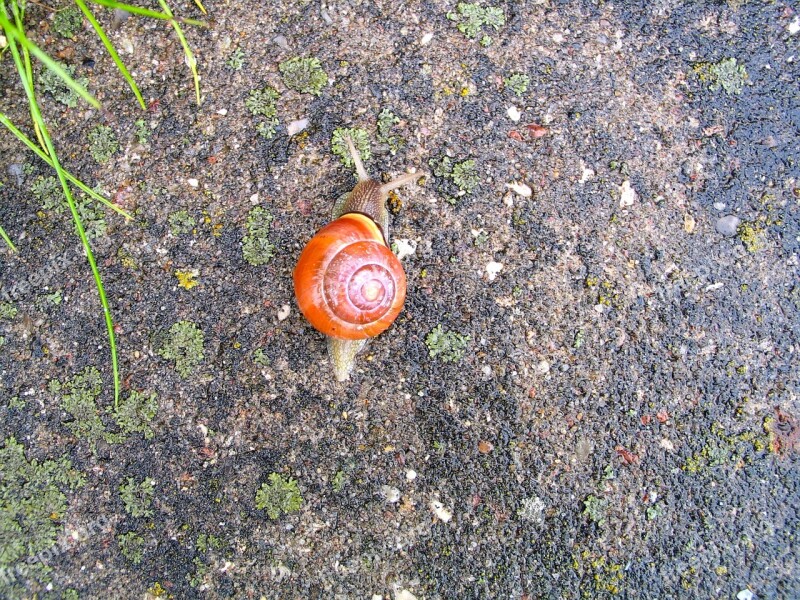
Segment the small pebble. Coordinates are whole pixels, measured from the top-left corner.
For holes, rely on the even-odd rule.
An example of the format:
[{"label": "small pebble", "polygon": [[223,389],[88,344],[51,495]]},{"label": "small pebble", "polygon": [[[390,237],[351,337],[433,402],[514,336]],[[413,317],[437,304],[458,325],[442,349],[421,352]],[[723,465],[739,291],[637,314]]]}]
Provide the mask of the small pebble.
[{"label": "small pebble", "polygon": [[503,264],[495,261],[490,261],[486,266],[486,273],[487,271],[489,281],[493,281],[503,268]]},{"label": "small pebble", "polygon": [[396,254],[398,260],[402,260],[409,256],[411,256],[415,254],[417,247],[417,241],[412,239],[407,239],[397,238],[392,242],[397,251]]},{"label": "small pebble", "polygon": [[430,509],[433,511],[437,518],[444,522],[449,522],[452,518],[453,514],[451,510],[445,507],[440,501],[436,500],[432,500],[429,505]]},{"label": "small pebble", "polygon": [[512,105],[507,110],[507,116],[514,122],[519,122],[521,115],[520,111],[516,107]]},{"label": "small pebble", "polygon": [[717,232],[727,237],[730,237],[736,235],[740,222],[741,222],[739,218],[733,215],[728,215],[717,219],[715,224],[715,228]]},{"label": "small pebble", "polygon": [[416,471],[412,469],[410,469],[406,471],[406,479],[409,481],[413,481],[416,479],[417,475]]},{"label": "small pebble", "polygon": [[420,41],[420,45],[424,46],[428,44],[429,44],[433,37],[433,33],[428,33],[424,34]]},{"label": "small pebble", "polygon": [[532,196],[532,189],[528,185],[514,181],[514,182],[507,184],[506,183],[506,187],[512,190],[519,195],[523,197],[528,198]]},{"label": "small pebble", "polygon": [[288,51],[289,49],[289,45],[286,37],[282,35],[277,35],[271,40],[282,49]]},{"label": "small pebble", "polygon": [[620,192],[620,201],[619,203],[621,208],[631,207],[633,205],[636,198],[636,194],[635,190],[631,187],[630,181],[626,180],[619,188]]},{"label": "small pebble", "polygon": [[713,205],[714,209],[718,211],[721,211],[725,209],[727,205],[723,202],[715,202]]},{"label": "small pebble", "polygon": [[287,127],[287,133],[289,136],[293,136],[307,128],[310,122],[308,118],[304,118],[302,119],[296,120],[289,123]]},{"label": "small pebble", "polygon": [[290,305],[284,304],[278,312],[277,317],[279,321],[283,321],[288,318],[291,311]]},{"label": "small pebble", "polygon": [[754,594],[748,589],[744,589],[740,591],[739,591],[736,596],[737,600],[751,600],[754,598]]},{"label": "small pebble", "polygon": [[401,494],[399,489],[395,487],[387,485],[383,485],[380,489],[380,494],[384,499],[388,503],[393,504],[398,502],[400,498]]},{"label": "small pebble", "polygon": [[196,189],[199,185],[199,180],[194,178],[189,178],[191,179],[187,179],[187,184]]}]

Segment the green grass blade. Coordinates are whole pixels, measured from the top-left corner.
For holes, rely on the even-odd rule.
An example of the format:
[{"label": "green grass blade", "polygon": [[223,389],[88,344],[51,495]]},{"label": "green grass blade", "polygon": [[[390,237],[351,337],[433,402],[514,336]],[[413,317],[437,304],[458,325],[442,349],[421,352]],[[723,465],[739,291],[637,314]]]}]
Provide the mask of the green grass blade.
[{"label": "green grass blade", "polygon": [[104,314],[111,354],[114,383],[114,404],[117,408],[120,390],[119,369],[113,324],[110,309],[97,265],[68,184],[67,178],[60,164],[52,141],[35,97],[34,90],[25,76],[25,68],[17,46],[17,38],[8,38],[8,44],[21,80],[36,123],[40,131],[53,166],[57,174],[72,215],[77,232],[91,268]]},{"label": "green grass blade", "polygon": [[[183,47],[187,62],[189,66],[193,76],[196,95],[196,101],[199,107],[201,103],[201,99],[199,83],[199,79],[196,66],[196,60],[191,51],[181,28],[178,22],[173,18],[171,22],[178,36]],[[159,0],[160,3],[165,13],[172,17],[172,13],[165,1],[166,0]]]},{"label": "green grass blade", "polygon": [[202,0],[195,0],[195,3],[204,15],[208,13],[207,12],[201,1]]},{"label": "green grass blade", "polygon": [[[90,188],[68,171],[62,169],[66,177],[69,181],[88,195],[93,199],[103,204],[129,220],[134,218],[127,212]],[[0,113],[0,124],[4,125],[6,128],[50,166],[55,168],[53,162],[47,154],[31,140],[27,137],[17,128],[12,123],[5,114]]]},{"label": "green grass blade", "polygon": [[[89,0],[94,3],[105,7],[123,10],[127,12],[141,16],[146,17],[164,20],[172,20],[175,18],[168,14],[114,1],[115,0]],[[185,18],[178,18],[179,22],[189,25],[204,27],[209,27],[206,23],[197,20]]]},{"label": "green grass blade", "polygon": [[12,251],[17,252],[17,248],[16,247],[11,240],[2,227],[1,225],[0,228],[0,236]]},{"label": "green grass blade", "polygon": [[[68,86],[92,106],[96,108],[100,108],[100,103],[82,86],[73,79],[61,66],[42,50],[31,41],[27,37],[23,31],[19,29],[12,23],[8,19],[4,11],[0,11],[0,26],[5,32],[9,44],[12,48],[11,42],[16,42],[24,49],[33,55],[49,69],[55,72],[64,82]],[[27,84],[31,84],[28,79],[24,65],[20,63],[20,76]]]},{"label": "green grass blade", "polygon": [[74,0],[87,19],[93,27],[123,76],[127,81],[138,101],[142,109],[146,110],[146,105],[136,84],[111,42],[98,22],[83,0]]}]

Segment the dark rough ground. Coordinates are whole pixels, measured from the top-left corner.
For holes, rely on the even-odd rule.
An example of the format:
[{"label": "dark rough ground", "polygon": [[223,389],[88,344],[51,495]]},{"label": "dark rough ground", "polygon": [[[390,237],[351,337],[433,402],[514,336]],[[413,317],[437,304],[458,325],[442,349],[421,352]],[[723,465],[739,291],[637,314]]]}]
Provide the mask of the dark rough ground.
[{"label": "dark rough ground", "polygon": [[[43,102],[65,164],[91,184],[98,183],[138,218],[130,224],[109,213],[110,231],[95,246],[115,318],[125,387],[158,392],[157,434],[150,442],[135,435],[122,445],[100,444],[96,455],[65,426],[66,414],[46,385],[95,364],[104,373],[103,407],[114,402],[105,333],[90,273],[66,218],[43,215],[28,191],[35,173],[19,184],[7,169],[35,159],[7,134],[0,141],[0,221],[20,247],[20,254],[0,253],[3,290],[21,290],[14,320],[0,322],[0,441],[12,435],[40,460],[67,453],[88,484],[69,496],[64,526],[70,531],[104,514],[113,529],[52,560],[52,593],[27,580],[29,597],[54,598],[70,587],[82,598],[141,597],[157,582],[176,598],[411,598],[480,598],[671,597],[732,598],[747,588],[759,598],[799,598],[797,452],[800,330],[798,164],[800,34],[789,35],[796,8],[789,2],[501,2],[507,22],[488,49],[465,37],[445,17],[455,2],[326,2],[303,2],[207,2],[212,29],[187,31],[199,61],[204,101],[197,109],[179,43],[167,26],[132,18],[112,34],[116,44],[132,43],[134,54],[123,54],[147,98],[158,102],[145,116],[156,131],[146,147],[136,144],[133,123],[144,115],[90,31],[68,43],[47,34],[48,13],[31,7],[31,33],[51,53],[73,45],[73,62],[103,103],[103,112]],[[445,154],[477,160],[482,184],[454,206],[443,201],[440,181],[402,191],[403,207],[393,220],[393,236],[418,240],[417,254],[406,260],[410,296],[395,326],[371,345],[348,386],[332,381],[323,339],[305,323],[292,304],[291,271],[300,249],[353,180],[328,151],[333,128],[356,125],[371,131],[383,106],[403,117],[398,132],[409,142],[394,156],[374,145],[369,171],[394,174]],[[187,381],[157,354],[159,334],[181,319],[194,320],[206,334],[205,360]],[[271,237],[278,253],[268,265],[254,268],[243,261],[240,241],[253,194],[275,217]],[[304,499],[301,512],[272,521],[254,506],[255,491],[273,470],[298,478]],[[318,56],[332,81],[318,98],[285,90],[276,64],[296,54]],[[269,82],[281,91],[279,134],[269,143],[258,136],[243,103],[250,90]],[[692,73],[694,64],[731,57],[745,65],[750,80],[739,96],[711,90]],[[429,358],[424,336],[438,324],[471,337],[469,352],[454,366]],[[125,512],[117,488],[129,476],[157,481],[153,517],[134,519]],[[715,221],[728,213],[763,226],[763,249],[749,253],[739,238],[717,234]],[[100,121],[114,128],[123,149],[102,167],[88,157],[86,133]],[[0,109],[19,123],[28,122],[8,55],[0,62]],[[134,530],[147,540],[143,561],[135,566],[120,554],[115,536]],[[182,208],[199,220],[195,234],[172,236],[166,218]],[[772,452],[765,422],[787,414],[781,452]],[[527,73],[532,85],[521,100],[502,86],[510,72]],[[286,138],[285,125],[302,116],[312,120],[305,144]],[[189,292],[177,287],[174,270],[198,268],[201,284]],[[514,141],[508,133],[532,122],[548,127],[543,138]],[[608,503],[599,524],[582,512],[591,495]],[[223,62],[237,45],[245,51],[245,67],[234,74]],[[223,547],[202,553],[195,542],[202,532],[220,537]],[[620,207],[620,186],[628,179],[637,195],[631,207]],[[530,184],[534,197],[505,196],[514,180]],[[428,506],[436,499],[453,513],[452,521],[440,522]],[[63,304],[43,309],[37,298],[58,288]],[[393,505],[380,496],[382,486],[398,487],[402,499]],[[252,350],[264,347],[271,366],[254,365]],[[492,260],[505,266],[491,282],[484,267]],[[505,115],[511,103],[524,112],[518,125]],[[476,247],[471,229],[486,231],[489,241]],[[135,259],[136,269],[121,264],[120,247]],[[334,492],[331,479],[342,470],[344,489]],[[14,395],[26,399],[25,409],[7,408]],[[287,320],[276,319],[283,304],[294,307]],[[285,35],[288,51],[272,40]]]}]

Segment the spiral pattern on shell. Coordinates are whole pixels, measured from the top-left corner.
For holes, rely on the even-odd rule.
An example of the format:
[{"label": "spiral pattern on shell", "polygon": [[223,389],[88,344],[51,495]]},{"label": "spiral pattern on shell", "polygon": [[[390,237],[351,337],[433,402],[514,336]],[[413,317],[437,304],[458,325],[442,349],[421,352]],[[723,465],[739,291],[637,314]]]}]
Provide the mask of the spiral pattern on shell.
[{"label": "spiral pattern on shell", "polygon": [[405,298],[406,280],[402,265],[386,245],[379,227],[368,217],[359,213],[348,213],[322,228],[308,243],[301,255],[294,273],[295,293],[301,312],[317,330],[332,337],[354,340],[374,337],[389,327],[401,310]]}]

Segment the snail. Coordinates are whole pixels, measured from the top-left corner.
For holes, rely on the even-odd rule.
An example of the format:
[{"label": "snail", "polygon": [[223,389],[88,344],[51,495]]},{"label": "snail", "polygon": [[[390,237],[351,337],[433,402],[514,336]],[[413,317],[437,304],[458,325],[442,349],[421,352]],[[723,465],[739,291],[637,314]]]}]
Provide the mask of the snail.
[{"label": "snail", "polygon": [[302,251],[293,275],[295,294],[300,310],[313,327],[328,337],[328,350],[337,380],[344,381],[348,379],[356,357],[369,340],[388,328],[401,311],[406,296],[406,277],[401,263],[388,247],[389,233],[389,218],[386,202],[389,192],[422,177],[421,173],[408,173],[384,184],[370,178],[351,139],[346,137],[346,142],[358,175],[358,182],[352,191],[336,200],[333,210],[333,221],[319,230]]}]

